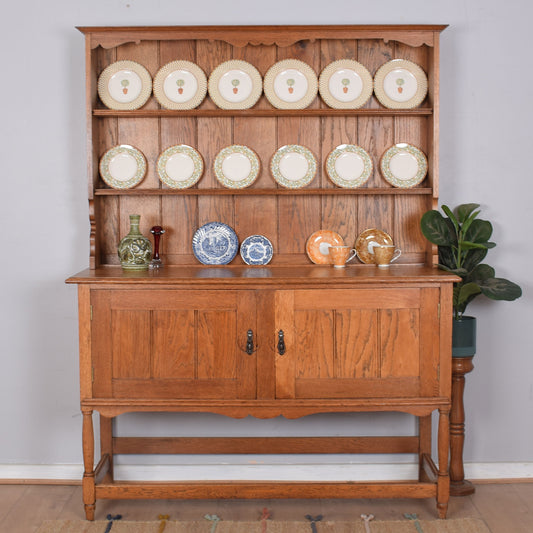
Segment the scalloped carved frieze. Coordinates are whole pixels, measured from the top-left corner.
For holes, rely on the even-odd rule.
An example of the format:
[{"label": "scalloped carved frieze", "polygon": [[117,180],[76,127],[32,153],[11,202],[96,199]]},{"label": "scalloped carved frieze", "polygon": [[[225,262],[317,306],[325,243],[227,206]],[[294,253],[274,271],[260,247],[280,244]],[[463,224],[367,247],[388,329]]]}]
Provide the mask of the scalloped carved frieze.
[{"label": "scalloped carved frieze", "polygon": [[196,27],[126,28],[94,28],[78,28],[83,32],[91,35],[91,50],[99,46],[107,49],[130,43],[138,44],[145,40],[194,40],[222,41],[240,49],[248,45],[255,46],[265,46],[276,45],[280,47],[287,47],[301,41],[308,41],[313,42],[319,39],[379,39],[386,43],[396,41],[414,47],[425,45],[433,48],[435,32],[441,31],[444,27],[438,26],[427,26],[414,29],[410,26],[402,27],[389,26],[385,27],[342,27],[314,26],[303,29],[299,27],[267,27],[260,32],[254,27],[246,27],[230,26],[221,34],[220,29],[215,30],[210,27]]}]

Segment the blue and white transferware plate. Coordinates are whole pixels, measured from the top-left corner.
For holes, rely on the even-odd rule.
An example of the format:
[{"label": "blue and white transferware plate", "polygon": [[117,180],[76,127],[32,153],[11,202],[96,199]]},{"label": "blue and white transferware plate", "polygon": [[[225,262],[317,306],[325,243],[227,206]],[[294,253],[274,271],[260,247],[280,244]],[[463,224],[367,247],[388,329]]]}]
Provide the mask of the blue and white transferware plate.
[{"label": "blue and white transferware plate", "polygon": [[265,237],[261,235],[253,235],[248,237],[241,243],[240,254],[244,262],[249,265],[266,265],[271,261],[273,254],[273,248],[271,242]]},{"label": "blue and white transferware plate", "polygon": [[230,263],[233,259],[238,251],[239,245],[237,236],[234,230],[226,224],[219,222],[209,222],[196,230],[192,240],[192,246],[195,257],[202,263],[208,265],[222,265]]}]

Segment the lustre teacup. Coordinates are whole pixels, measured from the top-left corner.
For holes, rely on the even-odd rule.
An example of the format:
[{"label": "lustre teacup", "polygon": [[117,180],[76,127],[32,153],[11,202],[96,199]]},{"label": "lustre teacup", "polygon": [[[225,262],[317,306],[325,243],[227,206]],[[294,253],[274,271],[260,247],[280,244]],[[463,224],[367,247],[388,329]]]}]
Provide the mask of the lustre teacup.
[{"label": "lustre teacup", "polygon": [[401,254],[401,250],[395,247],[395,245],[381,244],[383,245],[377,245],[373,247],[373,252],[374,260],[375,264],[379,267],[389,267],[390,264],[399,258]]}]

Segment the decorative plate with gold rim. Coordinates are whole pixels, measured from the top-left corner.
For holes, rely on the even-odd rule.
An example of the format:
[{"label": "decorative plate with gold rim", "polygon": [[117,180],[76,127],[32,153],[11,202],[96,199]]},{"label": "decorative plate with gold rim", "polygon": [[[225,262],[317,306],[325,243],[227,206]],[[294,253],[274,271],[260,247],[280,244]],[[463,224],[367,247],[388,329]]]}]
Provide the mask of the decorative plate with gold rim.
[{"label": "decorative plate with gold rim", "polygon": [[228,188],[239,189],[247,187],[253,183],[257,178],[260,170],[260,162],[258,157],[255,152],[246,146],[238,145],[232,145],[221,150],[217,155],[214,162],[214,172],[217,179],[221,184]]},{"label": "decorative plate with gold rim", "polygon": [[342,246],[345,244],[343,238],[336,232],[329,230],[320,230],[313,233],[308,239],[306,243],[306,253],[311,261],[316,264],[331,264],[331,258],[329,254],[329,248],[332,246]]},{"label": "decorative plate with gold rim", "polygon": [[363,231],[357,238],[354,246],[357,253],[357,257],[364,263],[370,264],[374,264],[374,255],[373,248],[378,245],[392,245],[393,243],[392,237],[387,233],[378,229],[373,228]]},{"label": "decorative plate with gold rim", "polygon": [[314,179],[317,169],[317,162],[315,157],[309,149],[300,145],[287,145],[278,149],[272,158],[270,167],[272,175],[277,183],[287,188],[300,188],[306,186]]},{"label": "decorative plate with gold rim", "polygon": [[104,69],[98,80],[98,93],[101,100],[109,109],[118,110],[133,110],[141,108],[146,102],[150,96],[152,91],[152,79],[147,69],[143,66],[133,61],[124,60],[113,63]]},{"label": "decorative plate with gold rim", "polygon": [[373,164],[370,155],[362,148],[356,145],[345,144],[337,147],[329,154],[326,160],[326,172],[331,181],[337,185],[344,188],[357,188],[364,184],[373,172]]},{"label": "decorative plate with gold rim", "polygon": [[382,156],[380,165],[382,176],[392,185],[399,188],[411,188],[417,185],[423,181],[427,173],[428,165],[426,157],[421,150],[407,143],[399,143],[388,149]]},{"label": "decorative plate with gold rim", "polygon": [[315,72],[309,65],[302,61],[294,59],[287,59],[278,62],[271,66],[267,72],[264,79],[264,91],[267,98],[272,105],[279,109],[303,109],[309,106],[317,95],[318,87],[318,80]]},{"label": "decorative plate with gold rim", "polygon": [[191,187],[198,182],[202,175],[204,170],[204,164],[200,153],[190,146],[184,145],[176,145],[168,148],[161,153],[157,161],[157,171],[160,180],[169,187],[183,189]]},{"label": "decorative plate with gold rim", "polygon": [[372,94],[373,88],[373,84],[372,77],[367,69],[360,63],[354,60],[346,59],[341,59],[331,63],[322,70],[319,79],[319,88],[320,94],[325,103],[330,107],[338,109],[356,109],[361,107],[368,101]]},{"label": "decorative plate with gold rim", "polygon": [[246,109],[250,108],[257,102],[261,95],[262,91],[262,79],[258,70],[248,62],[240,60],[231,60],[218,65],[209,77],[208,88],[210,97],[219,108],[226,109]]},{"label": "decorative plate with gold rim", "polygon": [[154,96],[165,109],[182,110],[194,109],[204,100],[207,90],[207,78],[202,69],[192,62],[184,60],[176,60],[168,63],[159,69],[154,79],[153,86]]},{"label": "decorative plate with gold rim", "polygon": [[127,189],[133,187],[142,181],[145,175],[147,166],[145,158],[141,151],[129,145],[118,145],[108,150],[101,159],[99,167],[101,176],[104,182],[111,187],[117,189]]},{"label": "decorative plate with gold rim", "polygon": [[388,108],[395,109],[408,109],[416,107],[422,103],[427,94],[428,88],[428,81],[425,73],[420,66],[410,61],[401,59],[395,59],[386,63],[379,68],[374,77],[374,91],[381,104]]}]

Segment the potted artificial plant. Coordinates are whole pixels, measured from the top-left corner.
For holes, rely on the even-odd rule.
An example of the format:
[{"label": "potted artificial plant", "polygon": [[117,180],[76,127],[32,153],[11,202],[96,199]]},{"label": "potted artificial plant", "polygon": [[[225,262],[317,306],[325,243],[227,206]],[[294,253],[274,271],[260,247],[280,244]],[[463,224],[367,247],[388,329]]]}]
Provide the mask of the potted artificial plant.
[{"label": "potted artificial plant", "polygon": [[427,239],[438,246],[439,267],[460,276],[462,280],[454,285],[453,296],[453,346],[452,355],[456,357],[474,356],[476,347],[476,318],[464,315],[467,305],[481,293],[491,299],[512,301],[520,297],[523,292],[518,285],[506,279],[496,278],[494,269],[483,261],[489,249],[494,247],[495,243],[490,241],[493,229],[490,221],[479,219],[479,204],[461,204],[453,210],[446,206],[441,206],[446,216],[435,210],[427,211],[421,218],[421,231]]}]

